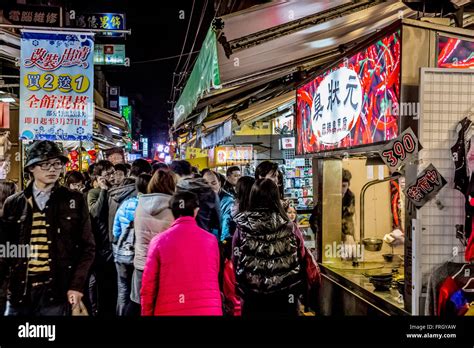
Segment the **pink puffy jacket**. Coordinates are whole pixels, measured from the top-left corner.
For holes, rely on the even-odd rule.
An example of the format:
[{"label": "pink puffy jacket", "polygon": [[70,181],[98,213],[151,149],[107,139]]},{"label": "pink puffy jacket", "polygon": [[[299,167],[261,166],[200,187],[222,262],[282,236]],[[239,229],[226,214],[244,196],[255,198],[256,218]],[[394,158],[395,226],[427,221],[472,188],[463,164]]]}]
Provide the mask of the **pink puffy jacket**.
[{"label": "pink puffy jacket", "polygon": [[222,305],[218,279],[219,267],[219,252],[217,240],[214,235],[200,228],[193,217],[181,217],[176,220],[170,228],[153,238],[149,248],[142,280],[141,296],[142,316],[217,316],[222,315]]}]

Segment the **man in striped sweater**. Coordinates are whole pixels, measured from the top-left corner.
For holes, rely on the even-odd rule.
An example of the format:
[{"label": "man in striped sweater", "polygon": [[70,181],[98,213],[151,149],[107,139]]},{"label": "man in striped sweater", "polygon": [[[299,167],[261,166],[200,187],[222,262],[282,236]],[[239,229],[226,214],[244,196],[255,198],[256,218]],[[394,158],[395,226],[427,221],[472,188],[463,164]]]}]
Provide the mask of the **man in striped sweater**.
[{"label": "man in striped sweater", "polygon": [[2,240],[8,240],[11,245],[29,245],[28,255],[21,255],[17,257],[0,260],[0,276],[10,273],[6,315],[25,316],[66,315],[70,313],[71,309],[79,304],[83,295],[88,274],[95,255],[95,245],[92,233],[87,205],[82,194],[60,186],[58,180],[68,160],[53,141],[36,141],[29,150],[24,170],[30,173],[32,180],[25,190],[8,198],[4,205],[4,212],[2,228]]}]

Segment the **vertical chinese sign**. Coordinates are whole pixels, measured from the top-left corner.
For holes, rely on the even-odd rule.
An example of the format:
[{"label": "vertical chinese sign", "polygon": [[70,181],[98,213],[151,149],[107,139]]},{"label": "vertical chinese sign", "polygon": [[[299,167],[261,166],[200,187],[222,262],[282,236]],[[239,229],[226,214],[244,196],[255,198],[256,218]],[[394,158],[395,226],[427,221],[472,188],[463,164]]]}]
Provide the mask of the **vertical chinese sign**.
[{"label": "vertical chinese sign", "polygon": [[21,50],[20,93],[21,97],[20,114],[20,138],[27,140],[77,140],[92,141],[92,133],[94,113],[93,100],[93,63],[94,41],[93,34],[71,33],[54,33],[35,31],[22,31]]}]

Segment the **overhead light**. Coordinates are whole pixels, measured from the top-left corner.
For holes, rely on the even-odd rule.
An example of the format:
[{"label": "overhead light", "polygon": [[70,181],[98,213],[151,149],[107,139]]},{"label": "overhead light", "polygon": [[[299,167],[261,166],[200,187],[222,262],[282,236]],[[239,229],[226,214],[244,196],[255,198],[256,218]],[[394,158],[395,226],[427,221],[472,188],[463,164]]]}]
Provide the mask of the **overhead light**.
[{"label": "overhead light", "polygon": [[117,135],[121,135],[121,132],[119,128],[109,125],[108,128],[112,133]]},{"label": "overhead light", "polygon": [[3,93],[0,96],[0,102],[12,103],[16,101],[10,94],[4,92],[0,92]]}]

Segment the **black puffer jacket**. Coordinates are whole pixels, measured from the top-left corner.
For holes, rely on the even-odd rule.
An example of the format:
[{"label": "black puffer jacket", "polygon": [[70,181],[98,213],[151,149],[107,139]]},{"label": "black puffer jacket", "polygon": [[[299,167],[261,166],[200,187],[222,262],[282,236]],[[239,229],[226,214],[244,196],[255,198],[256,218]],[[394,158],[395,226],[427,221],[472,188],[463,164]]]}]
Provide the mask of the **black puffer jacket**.
[{"label": "black puffer jacket", "polygon": [[302,257],[304,253],[304,243],[303,238],[296,225],[284,219],[280,214],[264,210],[245,212],[236,215],[234,220],[238,226],[233,241],[233,260],[236,271],[236,278],[239,291],[243,297],[257,294],[261,295],[281,293],[301,285],[303,280]]}]

